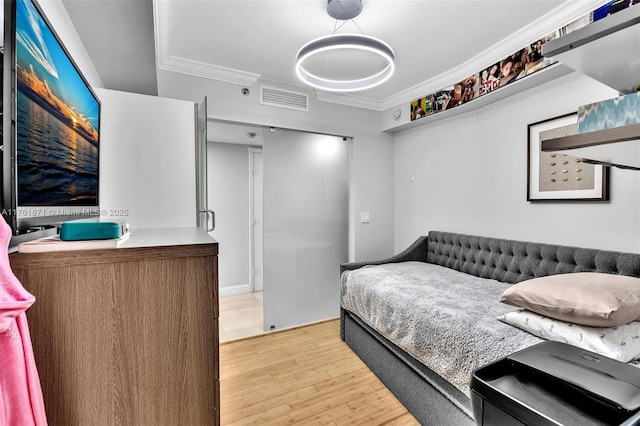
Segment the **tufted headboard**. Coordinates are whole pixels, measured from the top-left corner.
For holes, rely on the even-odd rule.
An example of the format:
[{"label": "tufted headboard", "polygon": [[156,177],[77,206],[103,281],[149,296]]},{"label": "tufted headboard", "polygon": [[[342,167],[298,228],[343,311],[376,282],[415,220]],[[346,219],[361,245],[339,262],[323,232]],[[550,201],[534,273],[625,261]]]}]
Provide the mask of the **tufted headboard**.
[{"label": "tufted headboard", "polygon": [[427,239],[427,262],[436,264],[484,278],[490,278],[509,283],[515,283],[532,278],[563,273],[582,272],[598,272],[640,277],[640,254],[628,253],[519,241],[437,231],[429,231]]}]

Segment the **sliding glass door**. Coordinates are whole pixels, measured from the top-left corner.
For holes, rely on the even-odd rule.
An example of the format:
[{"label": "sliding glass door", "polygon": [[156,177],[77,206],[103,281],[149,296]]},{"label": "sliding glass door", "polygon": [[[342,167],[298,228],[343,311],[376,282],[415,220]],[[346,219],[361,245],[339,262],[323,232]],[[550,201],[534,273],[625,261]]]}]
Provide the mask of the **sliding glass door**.
[{"label": "sliding glass door", "polygon": [[339,316],[339,265],[348,259],[349,141],[339,137],[307,133],[289,130],[264,128],[264,171],[264,306],[265,330],[280,329]]}]

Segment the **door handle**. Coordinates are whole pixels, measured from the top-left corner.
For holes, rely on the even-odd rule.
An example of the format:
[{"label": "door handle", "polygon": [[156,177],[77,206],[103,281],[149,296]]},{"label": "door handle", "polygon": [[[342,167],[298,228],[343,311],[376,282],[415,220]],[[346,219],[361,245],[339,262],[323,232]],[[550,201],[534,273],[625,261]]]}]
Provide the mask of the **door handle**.
[{"label": "door handle", "polygon": [[[215,212],[212,210],[201,210],[203,211],[199,211],[199,212],[202,218],[202,214],[204,214],[205,220],[206,225],[202,227],[207,231],[205,232],[212,232],[215,228]],[[211,223],[211,226],[208,225]]]},{"label": "door handle", "polygon": [[[215,212],[212,210],[207,210],[203,212],[206,214],[207,232],[212,232],[215,228]],[[211,226],[209,229],[209,216],[211,216]]]}]

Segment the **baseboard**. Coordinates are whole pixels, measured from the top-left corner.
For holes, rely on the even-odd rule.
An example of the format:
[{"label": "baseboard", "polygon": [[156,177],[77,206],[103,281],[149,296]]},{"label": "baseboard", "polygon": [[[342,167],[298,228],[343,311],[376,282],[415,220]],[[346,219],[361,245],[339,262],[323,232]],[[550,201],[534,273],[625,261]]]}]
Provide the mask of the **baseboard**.
[{"label": "baseboard", "polygon": [[243,285],[227,286],[219,287],[219,296],[221,297],[238,295],[250,293],[250,284],[241,284]]}]

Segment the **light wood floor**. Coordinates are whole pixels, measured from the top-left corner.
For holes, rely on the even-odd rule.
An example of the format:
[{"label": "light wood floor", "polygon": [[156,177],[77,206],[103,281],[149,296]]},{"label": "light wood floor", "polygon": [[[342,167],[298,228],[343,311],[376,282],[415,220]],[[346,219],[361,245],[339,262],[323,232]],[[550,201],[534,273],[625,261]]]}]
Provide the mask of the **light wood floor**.
[{"label": "light wood floor", "polygon": [[257,335],[264,333],[263,326],[263,292],[255,292],[246,294],[222,297],[219,298],[219,308],[220,312],[219,321],[219,338],[220,342],[224,342]]},{"label": "light wood floor", "polygon": [[246,339],[222,343],[220,347],[221,424],[226,425],[278,425],[289,424],[312,425],[419,425],[416,421],[390,392],[340,338],[338,319],[289,330],[274,332]]}]

